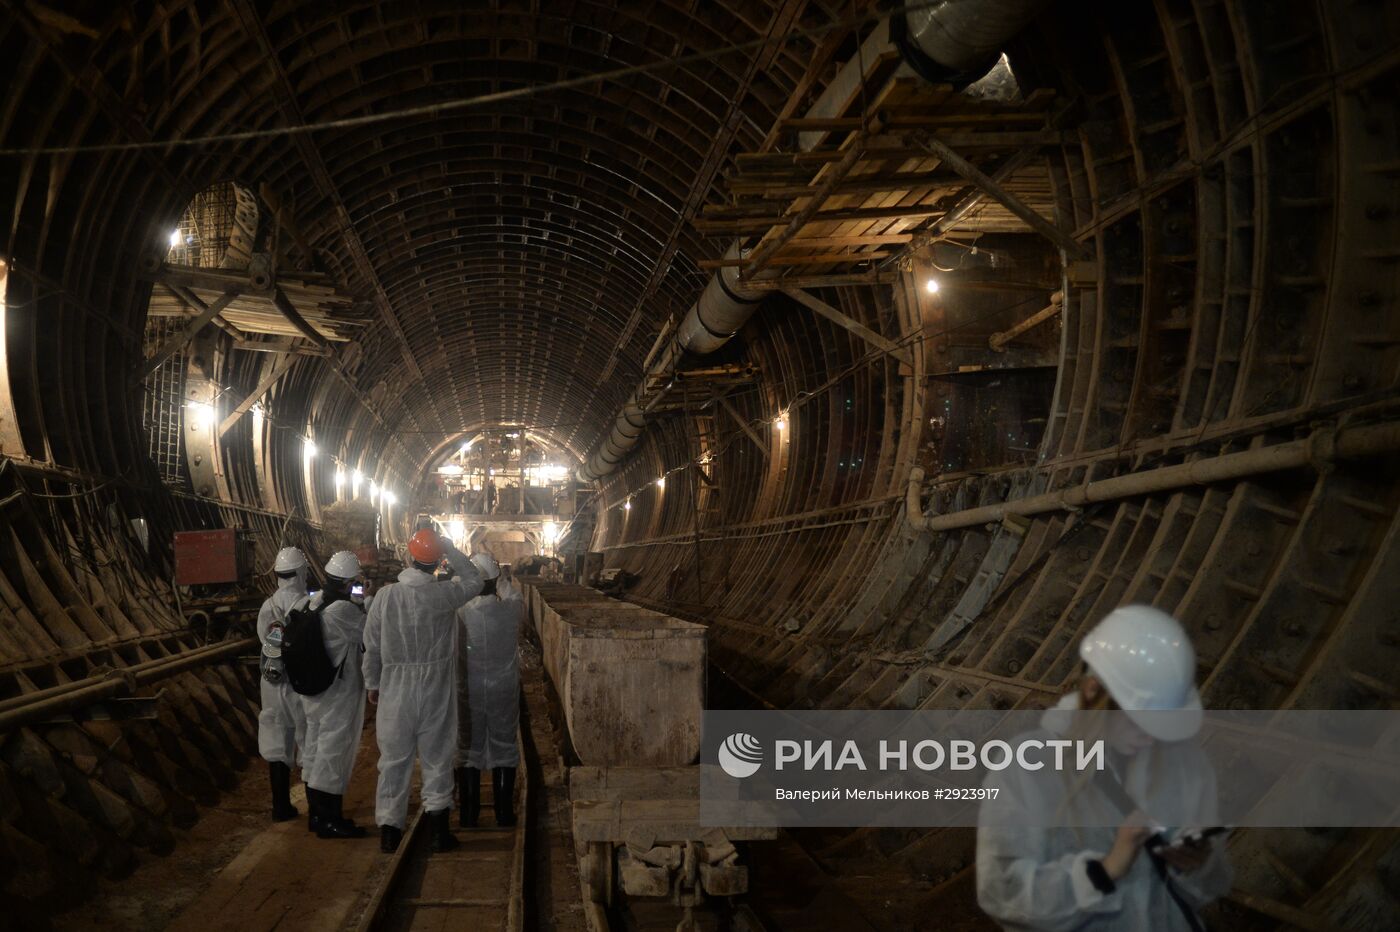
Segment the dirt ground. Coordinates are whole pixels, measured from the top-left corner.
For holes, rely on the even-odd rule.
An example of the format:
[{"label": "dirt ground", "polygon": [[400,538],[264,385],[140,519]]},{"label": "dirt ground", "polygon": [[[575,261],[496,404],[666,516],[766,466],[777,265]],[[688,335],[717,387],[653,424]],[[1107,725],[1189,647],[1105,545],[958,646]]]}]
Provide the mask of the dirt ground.
[{"label": "dirt ground", "polygon": [[[370,830],[367,838],[354,841],[322,841],[306,832],[304,786],[296,781],[291,797],[303,818],[276,825],[269,820],[270,801],[266,763],[256,758],[240,773],[237,787],[212,808],[200,807],[200,820],[188,831],[176,830],[177,844],[171,855],[162,858],[142,851],[140,867],[121,881],[103,881],[96,897],[52,920],[56,930],[112,930],[130,932],[191,928],[204,931],[233,927],[248,932],[279,926],[283,917],[298,920],[332,907],[340,910],[330,928],[368,899],[385,858],[379,854],[373,812],[377,751],[372,723],[364,732],[346,805],[346,814]],[[292,927],[309,927],[293,920]]]},{"label": "dirt ground", "polygon": [[[188,831],[175,830],[177,845],[170,855],[163,857],[140,851],[141,864],[132,875],[119,881],[102,881],[98,895],[73,911],[53,917],[55,929],[143,932],[166,928],[268,823],[270,803],[266,765],[256,758],[239,776],[237,789],[224,795],[215,808],[200,807],[200,820]],[[300,786],[293,793],[299,809],[306,810]]]}]

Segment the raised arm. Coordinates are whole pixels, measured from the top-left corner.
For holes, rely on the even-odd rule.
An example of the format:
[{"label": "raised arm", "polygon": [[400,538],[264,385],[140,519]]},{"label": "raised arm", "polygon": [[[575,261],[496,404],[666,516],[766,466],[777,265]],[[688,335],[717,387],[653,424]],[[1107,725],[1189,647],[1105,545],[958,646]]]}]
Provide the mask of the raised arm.
[{"label": "raised arm", "polygon": [[459,598],[454,600],[457,606],[461,606],[479,594],[484,587],[484,580],[480,572],[467,556],[460,551],[450,539],[443,537],[442,541],[445,555],[455,574],[452,583],[457,586]]}]

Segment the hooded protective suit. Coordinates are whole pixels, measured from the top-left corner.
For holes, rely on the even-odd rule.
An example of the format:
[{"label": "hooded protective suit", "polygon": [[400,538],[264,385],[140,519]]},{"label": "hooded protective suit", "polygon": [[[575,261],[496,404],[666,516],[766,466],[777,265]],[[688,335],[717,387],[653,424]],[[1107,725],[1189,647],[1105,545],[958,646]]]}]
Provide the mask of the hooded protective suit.
[{"label": "hooded protective suit", "polygon": [[496,595],[477,596],[458,611],[466,644],[466,687],[468,692],[470,713],[469,746],[459,749],[462,766],[483,770],[519,766],[519,751],[516,739],[519,711],[518,638],[524,612],[522,591],[501,578]]},{"label": "hooded protective suit", "polygon": [[[259,715],[259,753],[269,763],[283,763],[290,767],[297,765],[297,749],[301,749],[301,763],[304,773],[309,771],[314,761],[314,747],[307,736],[307,722],[303,700],[285,679],[273,684],[265,676],[260,679],[261,707]],[[301,601],[307,598],[307,568],[303,565],[292,578],[278,579],[278,589],[261,605],[257,625],[258,636],[265,648],[268,644],[268,633],[274,623],[285,620],[288,613]],[[270,663],[276,662],[264,652],[260,658],[260,669],[265,671]]]},{"label": "hooded protective suit", "polygon": [[[339,598],[321,612],[324,645],[332,663],[339,665],[341,671],[328,689],[318,695],[302,697],[307,715],[307,729],[316,750],[314,762],[306,771],[306,784],[313,789],[330,794],[344,795],[356,757],[364,719],[365,691],[361,660],[366,613],[357,603]],[[309,606],[312,610],[321,609],[326,593],[322,592],[312,598]]]},{"label": "hooded protective suit", "polygon": [[376,812],[377,825],[404,828],[415,752],[421,761],[423,804],[428,813],[450,809],[454,790],[453,760],[456,748],[457,713],[455,698],[457,609],[482,590],[482,576],[465,555],[454,548],[445,553],[457,576],[445,582],[411,566],[399,573],[398,581],[377,592],[365,628],[363,669],[366,689],[380,691],[375,721],[380,752]]},{"label": "hooded protective suit", "polygon": [[[1049,766],[1035,772],[1014,766],[991,774],[984,785],[1000,789],[996,802],[983,803],[977,839],[976,874],[979,906],[1008,930],[1190,930],[1188,922],[1159,876],[1148,852],[1142,851],[1111,894],[1099,891],[1088,876],[1088,861],[1102,859],[1112,847],[1117,829],[1103,826],[1122,824],[1121,813],[1092,781],[1071,792],[1066,773]],[[1118,773],[1123,788],[1151,816],[1153,810],[1197,813],[1190,827],[1218,826],[1216,776],[1205,754],[1193,742],[1158,743],[1126,759]],[[1205,865],[1187,874],[1169,868],[1176,890],[1197,910],[1230,890],[1232,871],[1222,838],[1215,840]],[[1066,736],[1080,702],[1077,694],[1070,694],[1042,717],[1042,728],[1017,738],[1012,745],[1029,738],[1044,740]],[[1052,818],[1082,827],[1044,827]]]}]

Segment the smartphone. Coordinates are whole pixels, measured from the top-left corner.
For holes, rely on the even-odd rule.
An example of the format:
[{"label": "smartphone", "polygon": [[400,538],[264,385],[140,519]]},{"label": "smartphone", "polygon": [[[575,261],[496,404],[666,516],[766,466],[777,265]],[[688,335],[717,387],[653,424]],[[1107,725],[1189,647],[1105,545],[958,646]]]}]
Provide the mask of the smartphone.
[{"label": "smartphone", "polygon": [[1218,835],[1228,833],[1232,827],[1228,826],[1215,826],[1213,827],[1199,827],[1184,829],[1178,832],[1170,841],[1169,847],[1176,847],[1188,845],[1194,846],[1199,845],[1208,839]]},{"label": "smartphone", "polygon": [[354,597],[364,597],[365,587],[361,584],[356,584],[351,586],[351,595]]}]

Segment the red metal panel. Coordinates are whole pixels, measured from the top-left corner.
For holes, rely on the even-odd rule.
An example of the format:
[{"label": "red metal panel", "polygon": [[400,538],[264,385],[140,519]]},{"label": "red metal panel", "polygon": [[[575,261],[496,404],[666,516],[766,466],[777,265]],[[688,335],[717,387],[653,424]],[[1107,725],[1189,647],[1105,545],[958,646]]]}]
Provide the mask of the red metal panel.
[{"label": "red metal panel", "polygon": [[205,531],[176,532],[174,536],[175,570],[175,581],[177,585],[190,585],[235,582],[240,579],[237,543],[237,533],[234,528]]}]

